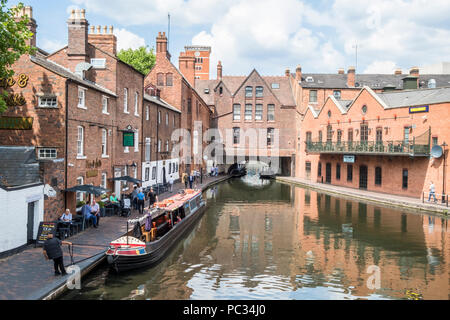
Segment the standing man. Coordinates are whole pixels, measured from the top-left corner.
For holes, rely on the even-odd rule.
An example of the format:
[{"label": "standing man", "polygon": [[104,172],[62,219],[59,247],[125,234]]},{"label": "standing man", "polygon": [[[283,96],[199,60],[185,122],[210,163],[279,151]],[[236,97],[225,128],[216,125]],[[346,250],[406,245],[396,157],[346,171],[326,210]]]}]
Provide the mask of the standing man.
[{"label": "standing man", "polygon": [[190,189],[192,189],[194,180],[194,177],[192,173],[191,173],[188,178],[189,180],[189,185]]},{"label": "standing man", "polygon": [[145,195],[141,190],[137,195],[136,197],[137,201],[138,208],[139,212],[139,214],[143,214],[145,203]]},{"label": "standing man", "polygon": [[431,198],[432,195],[434,198],[434,202],[438,202],[437,201],[435,193],[435,187],[433,181],[430,181],[429,193],[429,197],[428,202],[430,202]]},{"label": "standing man", "polygon": [[98,202],[97,204],[95,199],[93,199],[93,203],[91,207],[91,214],[96,217],[96,223],[95,227],[97,227],[99,226],[100,216],[100,208]]},{"label": "standing man", "polygon": [[184,182],[185,188],[186,190],[188,186],[188,175],[185,173],[183,173],[182,180],[183,184]]},{"label": "standing man", "polygon": [[138,208],[138,202],[137,195],[139,192],[138,187],[135,185],[131,195],[132,205],[133,203],[133,207],[136,211]]},{"label": "standing man", "polygon": [[53,259],[54,265],[55,275],[63,275],[63,276],[67,275],[64,265],[63,258],[63,253],[61,248],[61,244],[66,244],[70,246],[73,244],[71,242],[63,241],[59,239],[54,237],[52,233],[50,233],[47,240],[44,242],[43,253],[47,260]]},{"label": "standing man", "polygon": [[158,197],[154,191],[152,187],[148,195],[149,199],[149,207],[151,208],[154,204],[155,203],[159,201],[158,198]]}]

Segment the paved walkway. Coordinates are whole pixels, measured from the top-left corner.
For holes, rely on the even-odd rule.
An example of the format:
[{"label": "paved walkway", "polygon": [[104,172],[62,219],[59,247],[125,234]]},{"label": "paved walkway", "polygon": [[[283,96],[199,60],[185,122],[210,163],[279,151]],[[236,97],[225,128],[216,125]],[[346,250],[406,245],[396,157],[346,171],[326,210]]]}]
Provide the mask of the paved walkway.
[{"label": "paved walkway", "polygon": [[291,177],[277,177],[277,181],[295,184],[317,190],[339,195],[356,200],[361,200],[379,203],[390,206],[407,208],[411,210],[419,210],[446,216],[448,211],[450,211],[450,207],[443,205],[429,203],[426,201],[422,204],[422,199],[375,192],[332,185],[319,183]]},{"label": "paved walkway", "polygon": [[[22,252],[0,260],[0,300],[36,300],[45,298],[52,292],[58,288],[63,287],[68,277],[54,276],[53,261],[44,259],[41,247],[35,248],[32,245]],[[104,259],[104,254],[108,246],[111,241],[118,238],[126,233],[126,224],[128,219],[123,217],[114,216],[112,217],[102,217],[98,229],[90,228],[66,240],[74,243],[74,255],[73,257],[75,262],[88,258],[89,259],[77,264],[81,269],[83,275],[89,272],[93,267]],[[206,188],[210,185],[221,181],[228,178],[225,176],[203,178],[203,184],[198,184],[196,188]],[[165,199],[176,193],[181,189],[185,189],[183,184],[179,183],[174,185],[174,189],[172,193],[167,192],[159,196],[160,201]],[[67,246],[63,246],[64,260],[66,266],[70,264],[70,258]],[[138,216],[138,212],[133,210],[132,219]]]}]

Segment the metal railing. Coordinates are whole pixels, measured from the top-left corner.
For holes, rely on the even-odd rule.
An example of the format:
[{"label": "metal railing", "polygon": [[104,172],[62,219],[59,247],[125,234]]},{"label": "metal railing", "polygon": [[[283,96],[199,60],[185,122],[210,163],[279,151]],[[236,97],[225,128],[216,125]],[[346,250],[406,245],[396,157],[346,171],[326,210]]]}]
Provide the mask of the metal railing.
[{"label": "metal railing", "polygon": [[432,193],[430,197],[430,192],[423,192],[422,197],[422,203],[428,202],[431,203],[446,206],[448,207],[449,205],[449,195],[441,194],[434,193],[435,197],[434,198]]},{"label": "metal railing", "polygon": [[423,156],[430,156],[430,144],[417,144],[413,141],[408,142],[404,141],[377,141],[355,142],[316,142],[308,141],[306,144],[306,151],[309,153],[347,153],[358,154],[391,155]]}]

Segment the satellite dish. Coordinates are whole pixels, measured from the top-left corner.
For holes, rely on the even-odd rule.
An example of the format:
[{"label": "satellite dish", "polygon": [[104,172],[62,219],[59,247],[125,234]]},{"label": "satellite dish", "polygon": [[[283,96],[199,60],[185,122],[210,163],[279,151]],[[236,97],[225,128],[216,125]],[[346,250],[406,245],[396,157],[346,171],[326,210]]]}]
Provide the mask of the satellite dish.
[{"label": "satellite dish", "polygon": [[431,151],[431,156],[434,158],[439,158],[443,155],[443,151],[442,147],[437,145],[438,146],[434,146]]}]

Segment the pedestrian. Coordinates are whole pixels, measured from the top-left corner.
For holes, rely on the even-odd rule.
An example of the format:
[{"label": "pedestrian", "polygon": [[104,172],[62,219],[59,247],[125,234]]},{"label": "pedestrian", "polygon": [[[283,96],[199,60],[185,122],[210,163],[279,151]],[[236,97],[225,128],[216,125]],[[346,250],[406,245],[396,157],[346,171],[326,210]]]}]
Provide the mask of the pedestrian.
[{"label": "pedestrian", "polygon": [[184,182],[185,188],[186,190],[188,187],[188,175],[185,173],[183,173],[182,180],[183,184]]},{"label": "pedestrian", "polygon": [[436,203],[437,201],[435,193],[435,187],[433,181],[430,182],[429,193],[429,197],[428,202],[430,202],[431,198],[432,195],[434,198],[434,202]]},{"label": "pedestrian", "polygon": [[171,194],[173,191],[173,187],[174,181],[172,176],[170,176],[169,179],[169,190]]},{"label": "pedestrian", "polygon": [[136,197],[137,199],[139,214],[143,214],[145,203],[145,195],[141,190],[137,195]]},{"label": "pedestrian", "polygon": [[133,207],[136,211],[138,208],[138,202],[137,195],[139,192],[139,191],[136,185],[135,185],[133,190],[131,194],[131,199],[133,206]]},{"label": "pedestrian", "polygon": [[92,203],[91,210],[91,214],[95,216],[96,218],[96,223],[95,227],[97,227],[99,226],[100,216],[100,209],[99,205],[94,198]]},{"label": "pedestrian", "polygon": [[158,197],[154,191],[153,187],[152,189],[151,187],[149,194],[148,193],[149,201],[149,207],[151,208],[155,203],[159,201],[158,198]]},{"label": "pedestrian", "polygon": [[63,253],[61,248],[61,244],[72,246],[72,242],[62,241],[59,239],[54,237],[52,233],[50,233],[47,239],[44,243],[43,249],[43,253],[47,260],[52,259],[54,262],[54,267],[55,275],[63,275],[63,276],[67,275],[64,265],[63,258]]},{"label": "pedestrian", "polygon": [[188,178],[189,180],[189,188],[192,189],[194,181],[194,179],[195,179],[193,174],[191,173]]}]

